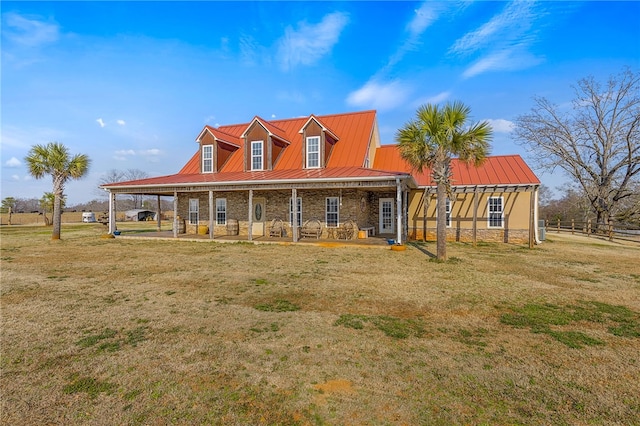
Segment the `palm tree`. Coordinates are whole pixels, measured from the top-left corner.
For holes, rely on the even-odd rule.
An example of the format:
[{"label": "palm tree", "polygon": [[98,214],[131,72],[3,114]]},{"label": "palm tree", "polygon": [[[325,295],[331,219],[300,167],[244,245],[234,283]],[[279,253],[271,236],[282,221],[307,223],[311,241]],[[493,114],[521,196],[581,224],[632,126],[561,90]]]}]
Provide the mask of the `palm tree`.
[{"label": "palm tree", "polygon": [[400,155],[411,167],[421,173],[425,167],[431,169],[431,176],[437,187],[437,259],[446,260],[446,197],[451,191],[451,184],[452,172],[450,166],[452,156],[456,156],[465,163],[472,163],[476,166],[480,165],[489,153],[492,134],[491,127],[487,121],[466,125],[471,109],[460,102],[448,103],[442,108],[432,104],[424,105],[418,108],[415,119],[405,124],[396,134],[396,139],[399,144]]},{"label": "palm tree", "polygon": [[62,210],[62,202],[64,195],[64,186],[69,179],[78,179],[85,175],[88,171],[90,160],[85,154],[77,154],[71,157],[68,148],[62,144],[57,142],[51,142],[46,145],[36,145],[31,148],[25,160],[27,162],[30,174],[38,180],[46,175],[51,175],[53,180],[53,192],[54,196],[53,217],[53,227],[52,240],[56,240],[60,239],[61,218]]}]

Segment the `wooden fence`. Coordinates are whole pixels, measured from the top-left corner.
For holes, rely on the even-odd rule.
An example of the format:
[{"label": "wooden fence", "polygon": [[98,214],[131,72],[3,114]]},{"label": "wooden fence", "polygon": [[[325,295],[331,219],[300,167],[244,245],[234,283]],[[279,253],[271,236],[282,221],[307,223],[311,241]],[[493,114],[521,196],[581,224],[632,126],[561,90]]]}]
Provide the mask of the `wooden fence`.
[{"label": "wooden fence", "polygon": [[602,225],[598,226],[590,220],[585,222],[572,219],[568,221],[562,221],[558,219],[557,221],[545,221],[546,233],[554,232],[559,233],[583,234],[587,236],[595,236],[604,237],[612,240],[616,239],[640,242],[640,228],[619,224],[615,224],[611,223],[607,225]]}]

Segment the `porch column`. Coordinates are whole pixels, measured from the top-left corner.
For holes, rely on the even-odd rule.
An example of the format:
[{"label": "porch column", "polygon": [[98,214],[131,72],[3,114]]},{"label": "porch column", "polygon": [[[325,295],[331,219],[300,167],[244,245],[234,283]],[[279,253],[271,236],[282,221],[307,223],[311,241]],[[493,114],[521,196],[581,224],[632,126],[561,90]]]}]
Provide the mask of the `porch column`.
[{"label": "porch column", "polygon": [[248,241],[252,241],[252,236],[253,214],[253,190],[251,189],[249,190],[248,209]]},{"label": "porch column", "polygon": [[292,226],[293,242],[297,242],[298,241],[298,237],[297,228],[298,228],[297,217],[298,210],[297,205],[297,192],[296,188],[292,188],[292,209],[293,213],[292,218]]},{"label": "porch column", "polygon": [[178,237],[178,196],[177,191],[174,191],[173,208],[173,237],[176,238]]},{"label": "porch column", "polygon": [[535,237],[536,222],[535,207],[535,201],[536,189],[534,188],[530,195],[530,203],[529,238],[529,247],[530,249],[534,247]]},{"label": "porch column", "polygon": [[161,198],[159,194],[157,197],[157,231],[160,232],[161,230],[161,217],[162,213],[161,208]]},{"label": "porch column", "polygon": [[113,234],[113,232],[117,229],[116,224],[116,194],[111,192],[110,191],[109,202],[109,234]]},{"label": "porch column", "polygon": [[536,245],[541,243],[539,232],[538,222],[539,220],[539,212],[538,208],[539,202],[539,186],[535,186],[535,195],[534,216],[534,220],[535,228],[534,226],[535,237],[535,241]]},{"label": "porch column", "polygon": [[214,238],[214,220],[216,213],[214,209],[214,202],[213,191],[210,190],[209,193],[209,238],[212,239]]},{"label": "porch column", "polygon": [[409,196],[410,194],[408,190],[405,185],[404,196],[403,221],[404,226],[403,227],[404,238],[407,242],[408,240],[408,234],[409,228],[408,230],[409,218],[408,214],[409,206]]},{"label": "porch column", "polygon": [[423,200],[423,242],[426,242],[427,228],[427,217],[430,198],[430,194],[428,192],[428,187],[425,187],[424,191]]},{"label": "porch column", "polygon": [[477,220],[478,202],[479,204],[478,195],[478,190],[477,185],[474,190],[473,201],[473,210],[472,233],[472,242],[474,247],[476,247],[477,243]]},{"label": "porch column", "polygon": [[399,178],[396,178],[396,207],[397,221],[396,228],[397,234],[396,243],[402,243],[402,214],[403,216],[402,209],[402,190]]}]

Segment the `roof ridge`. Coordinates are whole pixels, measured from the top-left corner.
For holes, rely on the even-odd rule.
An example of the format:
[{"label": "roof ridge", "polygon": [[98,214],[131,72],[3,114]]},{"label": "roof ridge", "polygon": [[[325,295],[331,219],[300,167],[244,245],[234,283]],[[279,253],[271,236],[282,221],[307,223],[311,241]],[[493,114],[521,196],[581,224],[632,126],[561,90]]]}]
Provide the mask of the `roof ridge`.
[{"label": "roof ridge", "polygon": [[211,130],[222,133],[225,135],[226,135],[235,139],[239,139],[238,137],[233,135],[218,128],[207,125],[205,126]]},{"label": "roof ridge", "polygon": [[298,120],[307,120],[311,117],[322,118],[343,116],[364,114],[377,113],[377,110],[373,109],[368,110],[358,111],[340,113],[323,115],[318,115],[313,113],[306,115],[302,116],[285,118],[279,119],[267,120],[257,115],[247,122],[240,123],[226,124],[218,127],[226,127],[247,126],[253,122],[257,118],[263,122],[267,123],[276,127],[280,130],[284,130],[272,122],[284,122]]}]

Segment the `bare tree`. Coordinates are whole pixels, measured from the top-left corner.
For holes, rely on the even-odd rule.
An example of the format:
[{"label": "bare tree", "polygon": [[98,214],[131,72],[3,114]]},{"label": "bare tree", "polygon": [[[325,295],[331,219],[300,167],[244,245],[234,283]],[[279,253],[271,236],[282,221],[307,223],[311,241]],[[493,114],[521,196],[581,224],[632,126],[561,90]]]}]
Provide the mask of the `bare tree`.
[{"label": "bare tree", "polygon": [[599,226],[608,224],[612,217],[617,214],[622,201],[633,194],[631,188],[640,178],[640,75],[627,68],[617,75],[611,76],[604,86],[591,77],[580,80],[575,88],[576,96],[569,111],[565,111],[544,98],[534,97],[535,104],[530,114],[519,116],[516,120],[515,137],[532,155],[539,168],[550,170],[559,167],[571,176],[587,196]]},{"label": "bare tree", "polygon": [[[125,171],[115,169],[111,169],[100,179],[99,183],[101,185],[119,182],[130,181],[142,179],[149,177],[148,173],[139,169],[128,169]],[[144,197],[142,194],[129,194],[129,196],[131,203],[130,207],[135,209],[142,208]],[[101,195],[104,195],[104,192],[100,190]]]}]

